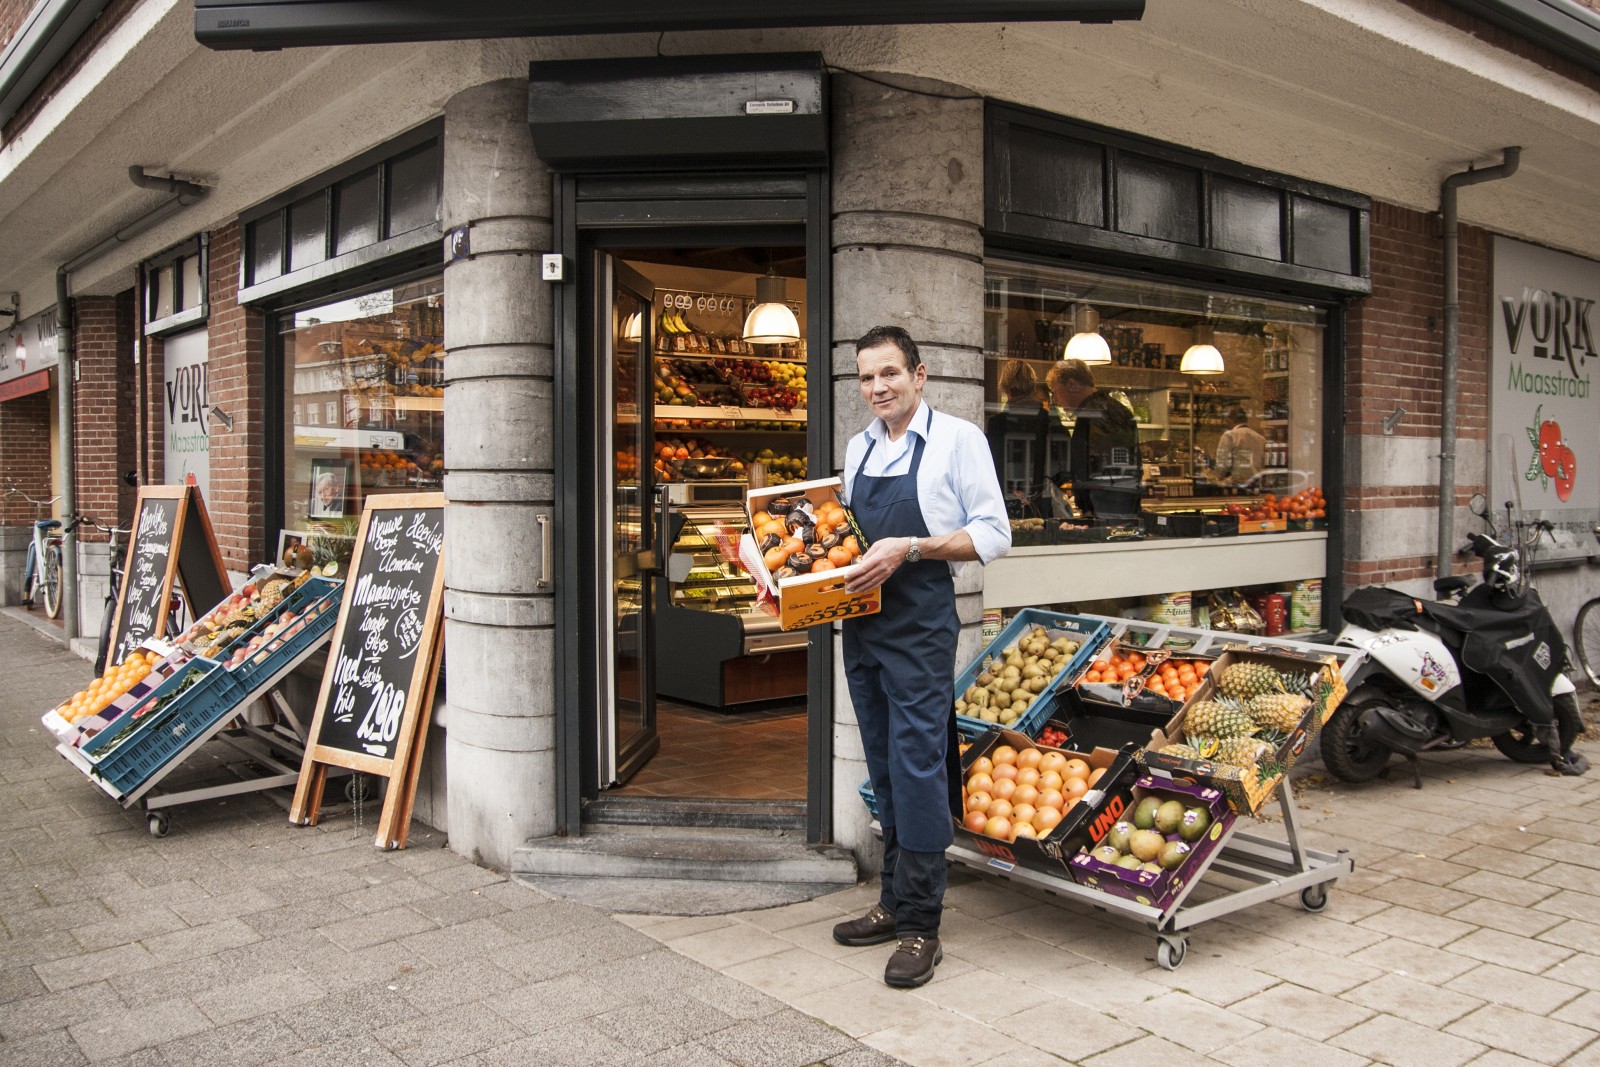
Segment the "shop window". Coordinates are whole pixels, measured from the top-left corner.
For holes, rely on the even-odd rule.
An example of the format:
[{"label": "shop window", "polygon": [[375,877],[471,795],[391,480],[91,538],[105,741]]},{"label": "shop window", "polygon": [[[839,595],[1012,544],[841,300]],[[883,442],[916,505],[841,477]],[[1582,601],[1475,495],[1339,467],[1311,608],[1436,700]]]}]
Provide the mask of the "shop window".
[{"label": "shop window", "polygon": [[208,243],[203,237],[197,236],[143,262],[145,334],[150,335],[174,333],[189,329],[206,318],[207,293],[205,281],[207,271]]},{"label": "shop window", "polygon": [[376,242],[380,233],[380,182],[378,173],[375,169],[343,182],[335,187],[336,254],[343,254]]},{"label": "shop window", "polygon": [[275,214],[251,224],[249,228],[249,239],[250,255],[248,261],[252,281],[257,283],[277,278],[283,271],[283,218],[281,214]]},{"label": "shop window", "polygon": [[437,222],[438,216],[441,145],[436,141],[397,158],[389,163],[390,190],[389,235],[402,234]]},{"label": "shop window", "polygon": [[1296,195],[1293,200],[1294,262],[1299,265],[1334,271],[1349,272],[1352,261],[1351,234],[1347,213],[1336,205]]},{"label": "shop window", "polygon": [[1200,222],[1199,171],[1132,154],[1123,154],[1117,169],[1117,227],[1121,232],[1189,245],[1200,244]]},{"label": "shop window", "polygon": [[[985,353],[986,430],[1018,547],[1096,546],[1093,568],[1075,570],[1022,551],[991,567],[984,598],[1002,608],[1066,602],[1064,593],[1120,612],[1141,611],[1149,597],[1165,598],[1167,621],[1179,621],[1177,604],[1207,606],[1214,581],[1226,592],[1280,593],[1324,575],[1329,513],[1324,476],[1323,376],[1328,312],[1315,305],[1196,289],[1154,281],[991,261],[986,268]],[[1221,373],[1200,375],[1183,370],[1186,351],[1209,342],[1221,358]],[[1063,359],[1070,343],[1076,353],[1086,341],[1110,358],[1099,364]],[[1123,546],[1141,551],[1123,564],[1104,554]]]},{"label": "shop window", "polygon": [[1280,204],[1281,194],[1274,190],[1250,183],[1216,176],[1212,179],[1211,191],[1213,239],[1218,249],[1269,259],[1278,259],[1282,254]]},{"label": "shop window", "polygon": [[324,195],[318,194],[305,198],[289,207],[288,214],[290,241],[290,270],[297,270],[319,262],[326,258],[326,244],[327,222]]},{"label": "shop window", "polygon": [[365,498],[372,494],[438,490],[443,472],[443,317],[442,278],[434,277],[280,315],[277,321],[286,394],[282,409],[292,415],[283,435],[282,489],[284,529],[306,540],[319,564],[347,561]]}]

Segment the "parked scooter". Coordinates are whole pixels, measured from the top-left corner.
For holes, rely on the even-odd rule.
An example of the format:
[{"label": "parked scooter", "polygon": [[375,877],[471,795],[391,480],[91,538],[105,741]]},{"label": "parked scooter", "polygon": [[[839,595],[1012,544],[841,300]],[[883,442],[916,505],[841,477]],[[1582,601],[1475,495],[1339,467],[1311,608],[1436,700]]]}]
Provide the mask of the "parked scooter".
[{"label": "parked scooter", "polygon": [[[1501,753],[1518,763],[1547,763],[1564,775],[1580,775],[1588,769],[1588,761],[1571,747],[1582,728],[1573,682],[1564,673],[1567,652],[1559,631],[1536,591],[1528,587],[1526,553],[1490,535],[1473,534],[1471,551],[1483,561],[1481,582],[1462,595],[1472,579],[1458,575],[1433,582],[1440,602],[1421,601],[1395,590],[1369,586],[1353,592],[1343,605],[1346,624],[1335,642],[1365,650],[1367,658],[1350,682],[1350,694],[1323,727],[1322,759],[1333,774],[1348,782],[1368,781],[1383,772],[1394,754],[1409,760],[1417,789],[1421,786],[1419,754],[1453,748],[1487,736]],[[1488,512],[1481,494],[1472,500],[1473,511],[1486,519]],[[1520,534],[1525,526],[1508,515],[1508,525]]]}]

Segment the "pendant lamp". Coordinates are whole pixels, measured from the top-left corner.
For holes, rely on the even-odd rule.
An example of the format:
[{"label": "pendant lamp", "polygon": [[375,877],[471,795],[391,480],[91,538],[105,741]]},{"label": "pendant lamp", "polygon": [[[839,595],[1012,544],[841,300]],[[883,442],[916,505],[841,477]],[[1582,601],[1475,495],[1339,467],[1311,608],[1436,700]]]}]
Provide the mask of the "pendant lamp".
[{"label": "pendant lamp", "polygon": [[743,330],[743,340],[750,343],[771,344],[793,343],[800,340],[800,329],[796,316],[786,302],[786,284],[783,278],[770,271],[767,276],[756,279],[756,303],[747,316]]},{"label": "pendant lamp", "polygon": [[1214,328],[1209,324],[1199,324],[1194,327],[1194,343],[1184,352],[1179,368],[1182,373],[1194,375],[1219,375],[1225,373],[1225,367],[1222,355],[1214,344]]},{"label": "pendant lamp", "polygon": [[1079,360],[1088,365],[1102,365],[1112,363],[1112,358],[1108,343],[1099,333],[1099,315],[1093,307],[1085,305],[1078,308],[1074,320],[1074,333],[1066,345],[1063,358]]},{"label": "pendant lamp", "polygon": [[642,313],[634,312],[625,317],[621,332],[623,339],[636,342],[642,339]]}]

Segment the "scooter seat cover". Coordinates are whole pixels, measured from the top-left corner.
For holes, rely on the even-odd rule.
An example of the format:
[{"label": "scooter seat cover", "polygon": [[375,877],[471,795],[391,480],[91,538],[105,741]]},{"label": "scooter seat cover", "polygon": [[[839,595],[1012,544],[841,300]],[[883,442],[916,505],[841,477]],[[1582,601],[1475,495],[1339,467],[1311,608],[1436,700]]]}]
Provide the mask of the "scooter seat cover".
[{"label": "scooter seat cover", "polygon": [[1566,649],[1557,627],[1535,590],[1530,589],[1520,598],[1499,594],[1481,584],[1469,592],[1458,605],[1423,601],[1423,611],[1441,627],[1459,633],[1461,665],[1490,679],[1533,724],[1548,725],[1555,719],[1550,689],[1566,662]]},{"label": "scooter seat cover", "polygon": [[1396,590],[1382,587],[1363,587],[1355,590],[1343,601],[1342,612],[1345,620],[1368,630],[1375,631],[1392,628],[1417,630],[1415,605],[1413,598]]}]

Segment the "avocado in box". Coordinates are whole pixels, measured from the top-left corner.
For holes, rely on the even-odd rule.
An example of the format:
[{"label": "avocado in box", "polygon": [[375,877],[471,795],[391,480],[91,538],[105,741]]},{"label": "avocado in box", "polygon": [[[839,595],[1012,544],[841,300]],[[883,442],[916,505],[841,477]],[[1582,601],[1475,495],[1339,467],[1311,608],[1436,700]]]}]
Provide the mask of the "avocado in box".
[{"label": "avocado in box", "polygon": [[[1102,836],[1131,803],[1131,785],[1138,772],[1132,744],[1119,751],[1099,748],[1087,753],[1041,747],[1016,730],[992,729],[974,742],[963,757],[963,818],[955,827],[956,840],[988,857],[990,866],[1005,873],[1019,865],[1058,877],[1066,874],[1069,857]],[[1015,829],[1025,821],[1026,831]]]},{"label": "avocado in box", "polygon": [[868,544],[840,497],[842,482],[836,477],[754,490],[747,494],[749,529],[740,542],[740,558],[749,574],[764,584],[776,603],[781,630],[791,630],[844,618],[873,614],[880,610],[879,590],[850,594],[843,587],[860,570],[856,561]]},{"label": "avocado in box", "polygon": [[1131,791],[1131,814],[1115,823],[1094,848],[1070,856],[1070,872],[1078,883],[1164,911],[1175,903],[1182,891],[1202,871],[1236,817],[1219,789],[1144,776],[1136,781]]},{"label": "avocado in box", "polygon": [[1175,781],[1189,780],[1220,788],[1236,812],[1255,815],[1269,801],[1280,782],[1345,694],[1345,684],[1334,659],[1280,648],[1231,646],[1220,655],[1200,687],[1164,728],[1155,730],[1141,760],[1148,773]]}]

